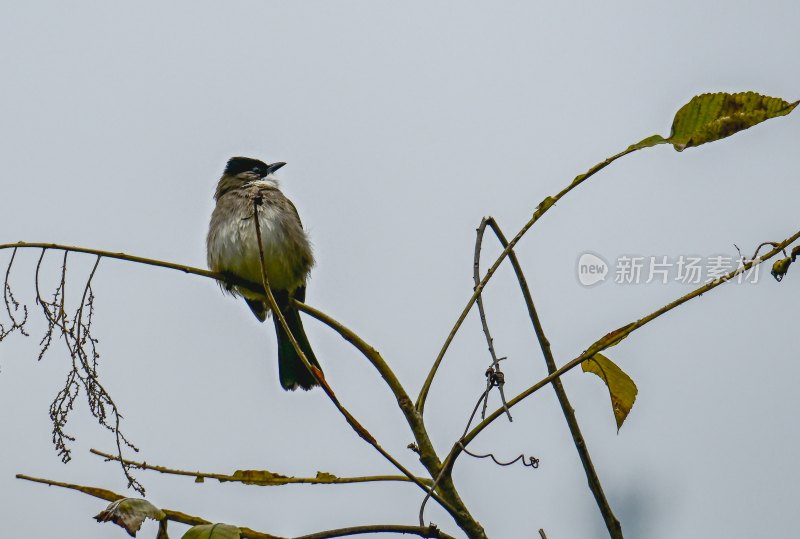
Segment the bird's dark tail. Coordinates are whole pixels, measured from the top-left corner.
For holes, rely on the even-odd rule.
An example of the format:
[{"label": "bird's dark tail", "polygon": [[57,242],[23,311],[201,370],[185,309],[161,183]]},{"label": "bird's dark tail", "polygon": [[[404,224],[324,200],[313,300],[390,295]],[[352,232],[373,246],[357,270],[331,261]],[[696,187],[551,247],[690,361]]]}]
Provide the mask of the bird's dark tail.
[{"label": "bird's dark tail", "polygon": [[[293,346],[289,337],[284,330],[277,317],[273,315],[277,335],[279,375],[282,387],[286,390],[294,390],[299,387],[306,390],[319,385],[317,381],[311,373],[305,366]],[[290,303],[288,291],[273,291],[277,303],[287,322],[288,326],[304,354],[310,363],[319,368],[319,362],[315,356],[304,330],[298,310]],[[305,287],[299,287],[293,296],[302,302],[305,298]]]}]

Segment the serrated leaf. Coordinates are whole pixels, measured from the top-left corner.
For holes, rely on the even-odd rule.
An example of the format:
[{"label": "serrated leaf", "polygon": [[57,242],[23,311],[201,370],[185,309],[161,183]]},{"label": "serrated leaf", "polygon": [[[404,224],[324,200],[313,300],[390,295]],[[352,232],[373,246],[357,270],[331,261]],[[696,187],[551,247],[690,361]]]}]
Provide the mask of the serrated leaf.
[{"label": "serrated leaf", "polygon": [[596,375],[602,379],[608,388],[618,431],[627,417],[635,401],[638,391],[634,382],[624,371],[608,358],[598,353],[581,363],[582,370]]},{"label": "serrated leaf", "polygon": [[239,528],[231,525],[218,523],[216,524],[208,524],[191,527],[182,537],[182,539],[240,539],[241,535]]},{"label": "serrated leaf", "polygon": [[163,521],[166,517],[165,513],[146,500],[137,498],[124,498],[111,503],[102,511],[94,517],[98,522],[105,522],[109,521],[122,527],[127,531],[130,536],[135,537],[137,532],[141,527],[143,521],[147,518],[159,521]]},{"label": "serrated leaf", "polygon": [[790,103],[779,98],[769,97],[753,92],[744,92],[740,93],[710,93],[697,96],[679,110],[674,119],[671,134],[668,140],[677,151],[722,139],[769,119],[789,114],[800,102]]}]

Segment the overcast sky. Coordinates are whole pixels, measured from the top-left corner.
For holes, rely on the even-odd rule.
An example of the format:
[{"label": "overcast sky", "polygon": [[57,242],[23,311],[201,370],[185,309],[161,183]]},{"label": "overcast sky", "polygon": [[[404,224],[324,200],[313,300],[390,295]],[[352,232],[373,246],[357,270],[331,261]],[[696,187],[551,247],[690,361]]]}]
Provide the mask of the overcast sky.
[{"label": "overcast sky", "polygon": [[[227,159],[235,154],[289,163],[278,175],[311,234],[318,262],[308,286],[307,301],[346,324],[379,349],[414,397],[470,292],[475,229],[483,215],[494,215],[510,237],[526,222],[538,203],[595,163],[654,133],[668,135],[673,115],[692,96],[702,92],[753,90],[792,101],[800,98],[798,2],[727,2],[372,2],[3,2],[0,8],[0,145],[4,186],[0,200],[0,242],[46,241],[113,250],[203,267],[213,189]],[[575,370],[563,378],[606,491],[628,538],[721,537],[787,537],[796,533],[800,440],[796,418],[800,372],[796,335],[800,267],[778,285],[763,269],[758,283],[727,284],[647,326],[607,353],[638,383],[639,399],[618,436],[605,387],[598,379]],[[95,279],[95,334],[100,340],[101,378],[124,413],[123,429],[150,464],[221,473],[257,468],[297,476],[396,473],[350,429],[320,391],[285,393],[278,383],[273,325],[260,325],[243,302],[222,295],[213,281],[161,269],[103,259]],[[634,154],[604,170],[553,208],[517,248],[559,364],[569,361],[600,336],[692,290],[688,284],[614,284],[617,257],[737,256],[734,243],[750,254],[761,241],[780,241],[798,230],[800,116],[795,112],[714,144],[678,153],[666,145]],[[0,344],[0,504],[4,536],[122,538],[125,531],[91,519],[106,503],[81,494],[15,480],[22,473],[126,492],[120,468],[87,453],[90,447],[113,452],[114,437],[95,424],[82,400],[69,422],[74,460],[63,466],[51,445],[48,407],[67,374],[68,357],[60,341],[36,363],[43,328],[30,280],[39,252],[19,252],[12,279],[17,297],[31,307],[31,338],[15,336]],[[455,474],[456,486],[492,538],[532,538],[540,527],[553,539],[606,536],[554,394],[548,387],[514,409],[514,423],[499,422],[475,440],[473,449],[510,459],[521,453],[541,459],[539,470],[461,458]],[[299,535],[334,527],[385,522],[415,524],[422,493],[408,484],[259,488],[138,472],[155,505],[280,535]],[[406,446],[413,438],[376,371],[327,328],[308,318],[305,325],[328,379],[341,399],[387,449],[418,474],[424,471]],[[472,313],[445,359],[426,408],[426,421],[440,455],[455,442],[483,385],[488,356],[476,313]],[[487,309],[512,396],[547,373],[511,271],[504,267],[486,290]],[[612,266],[607,281],[587,289],[578,282],[575,263],[585,251],[599,255]],[[68,301],[75,301],[93,258],[70,255]],[[430,504],[425,517],[461,537],[448,515]],[[55,288],[59,254],[45,258],[44,287]],[[499,251],[493,244],[485,249],[485,268]],[[154,537],[155,525],[148,522],[139,536]],[[0,253],[3,269],[11,252]]]}]

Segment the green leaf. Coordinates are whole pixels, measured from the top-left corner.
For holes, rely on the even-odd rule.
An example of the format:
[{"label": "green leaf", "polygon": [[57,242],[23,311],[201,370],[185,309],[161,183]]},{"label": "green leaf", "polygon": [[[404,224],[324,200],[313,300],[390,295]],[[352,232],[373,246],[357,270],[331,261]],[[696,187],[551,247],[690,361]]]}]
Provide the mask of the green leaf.
[{"label": "green leaf", "polygon": [[630,146],[627,151],[632,151],[646,148],[661,144],[668,143],[668,140],[659,135],[653,135],[646,138],[639,142]]},{"label": "green leaf", "polygon": [[105,522],[110,521],[124,528],[130,536],[135,537],[145,518],[150,518],[158,521],[162,521],[166,518],[166,514],[145,499],[131,498],[124,498],[111,503],[102,511],[94,517],[98,522]]},{"label": "green leaf", "polygon": [[582,370],[596,375],[602,379],[608,388],[615,417],[618,431],[627,417],[635,401],[638,390],[632,379],[610,359],[598,353],[581,363]]},{"label": "green leaf", "polygon": [[733,93],[724,93],[703,94],[695,97],[680,109],[675,116],[669,141],[677,151],[722,139],[769,119],[789,114],[800,102],[790,103],[779,98],[764,96],[754,92]]},{"label": "green leaf", "polygon": [[208,524],[191,527],[182,537],[182,539],[240,539],[241,535],[239,527],[226,524],[218,524]]}]

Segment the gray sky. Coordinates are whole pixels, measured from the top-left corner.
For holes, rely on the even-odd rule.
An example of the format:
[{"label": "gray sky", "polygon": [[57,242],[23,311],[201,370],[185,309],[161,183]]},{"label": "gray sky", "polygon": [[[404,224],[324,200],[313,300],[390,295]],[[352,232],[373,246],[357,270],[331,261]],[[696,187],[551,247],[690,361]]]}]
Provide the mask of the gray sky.
[{"label": "gray sky", "polygon": [[[667,135],[676,110],[698,92],[753,90],[791,100],[800,98],[798,2],[549,3],[513,2],[205,2],[137,3],[4,1],[0,13],[0,145],[6,186],[0,199],[0,241],[56,241],[203,266],[213,189],[227,158],[235,154],[288,163],[279,176],[312,235],[318,261],[308,288],[308,302],[347,324],[380,350],[413,396],[470,293],[474,231],[483,215],[494,215],[510,236],[526,221],[537,204],[594,163],[653,133]],[[608,353],[637,381],[640,396],[618,436],[605,389],[594,377],[573,371],[564,380],[603,482],[628,538],[787,536],[795,531],[798,473],[796,312],[800,273],[793,270],[780,286],[763,271],[758,284],[726,285],[639,331]],[[176,272],[104,260],[96,278],[96,335],[100,338],[102,379],[125,414],[124,429],[149,463],[220,473],[262,468],[290,475],[393,473],[393,469],[347,427],[320,391],[287,394],[279,389],[272,326],[258,324],[243,303],[221,295],[215,283]],[[735,255],[734,242],[749,253],[760,241],[781,240],[797,230],[800,122],[796,112],[723,141],[679,154],[666,146],[641,152],[611,166],[559,203],[522,242],[518,250],[559,363],[566,362],[603,334],[691,290],[686,284],[579,285],[575,260],[589,250],[612,262],[619,256]],[[106,503],[75,493],[14,480],[16,472],[124,491],[120,469],[87,453],[90,447],[113,451],[113,438],[90,419],[82,401],[67,429],[76,436],[73,462],[62,466],[51,445],[47,410],[67,371],[61,342],[36,364],[41,318],[34,310],[30,338],[14,337],[0,345],[0,504],[5,536],[121,537],[124,531],[91,519]],[[542,459],[537,471],[462,458],[454,477],[464,499],[492,537],[531,537],[542,526],[550,538],[603,537],[603,527],[552,391],[547,388],[514,410],[514,424],[499,422],[475,441],[474,449],[512,458],[522,452]],[[276,534],[302,534],[333,527],[382,522],[414,523],[422,495],[410,485],[251,487],[140,473],[154,504]],[[309,319],[305,325],[329,380],[343,401],[383,444],[413,470],[423,471],[407,448],[411,435],[375,371],[327,328]],[[441,454],[455,441],[483,384],[488,358],[476,314],[472,314],[451,348],[428,401],[425,419]],[[505,267],[487,290],[486,303],[512,395],[541,378],[545,370],[511,271]],[[20,252],[13,279],[18,298],[34,307],[30,277],[38,252]],[[459,531],[444,512],[432,507],[426,517],[457,536]],[[85,275],[93,259],[74,256],[69,277]],[[57,255],[50,254],[49,288],[56,283]],[[484,265],[499,251],[489,246]],[[150,522],[139,535],[154,536]]]}]

